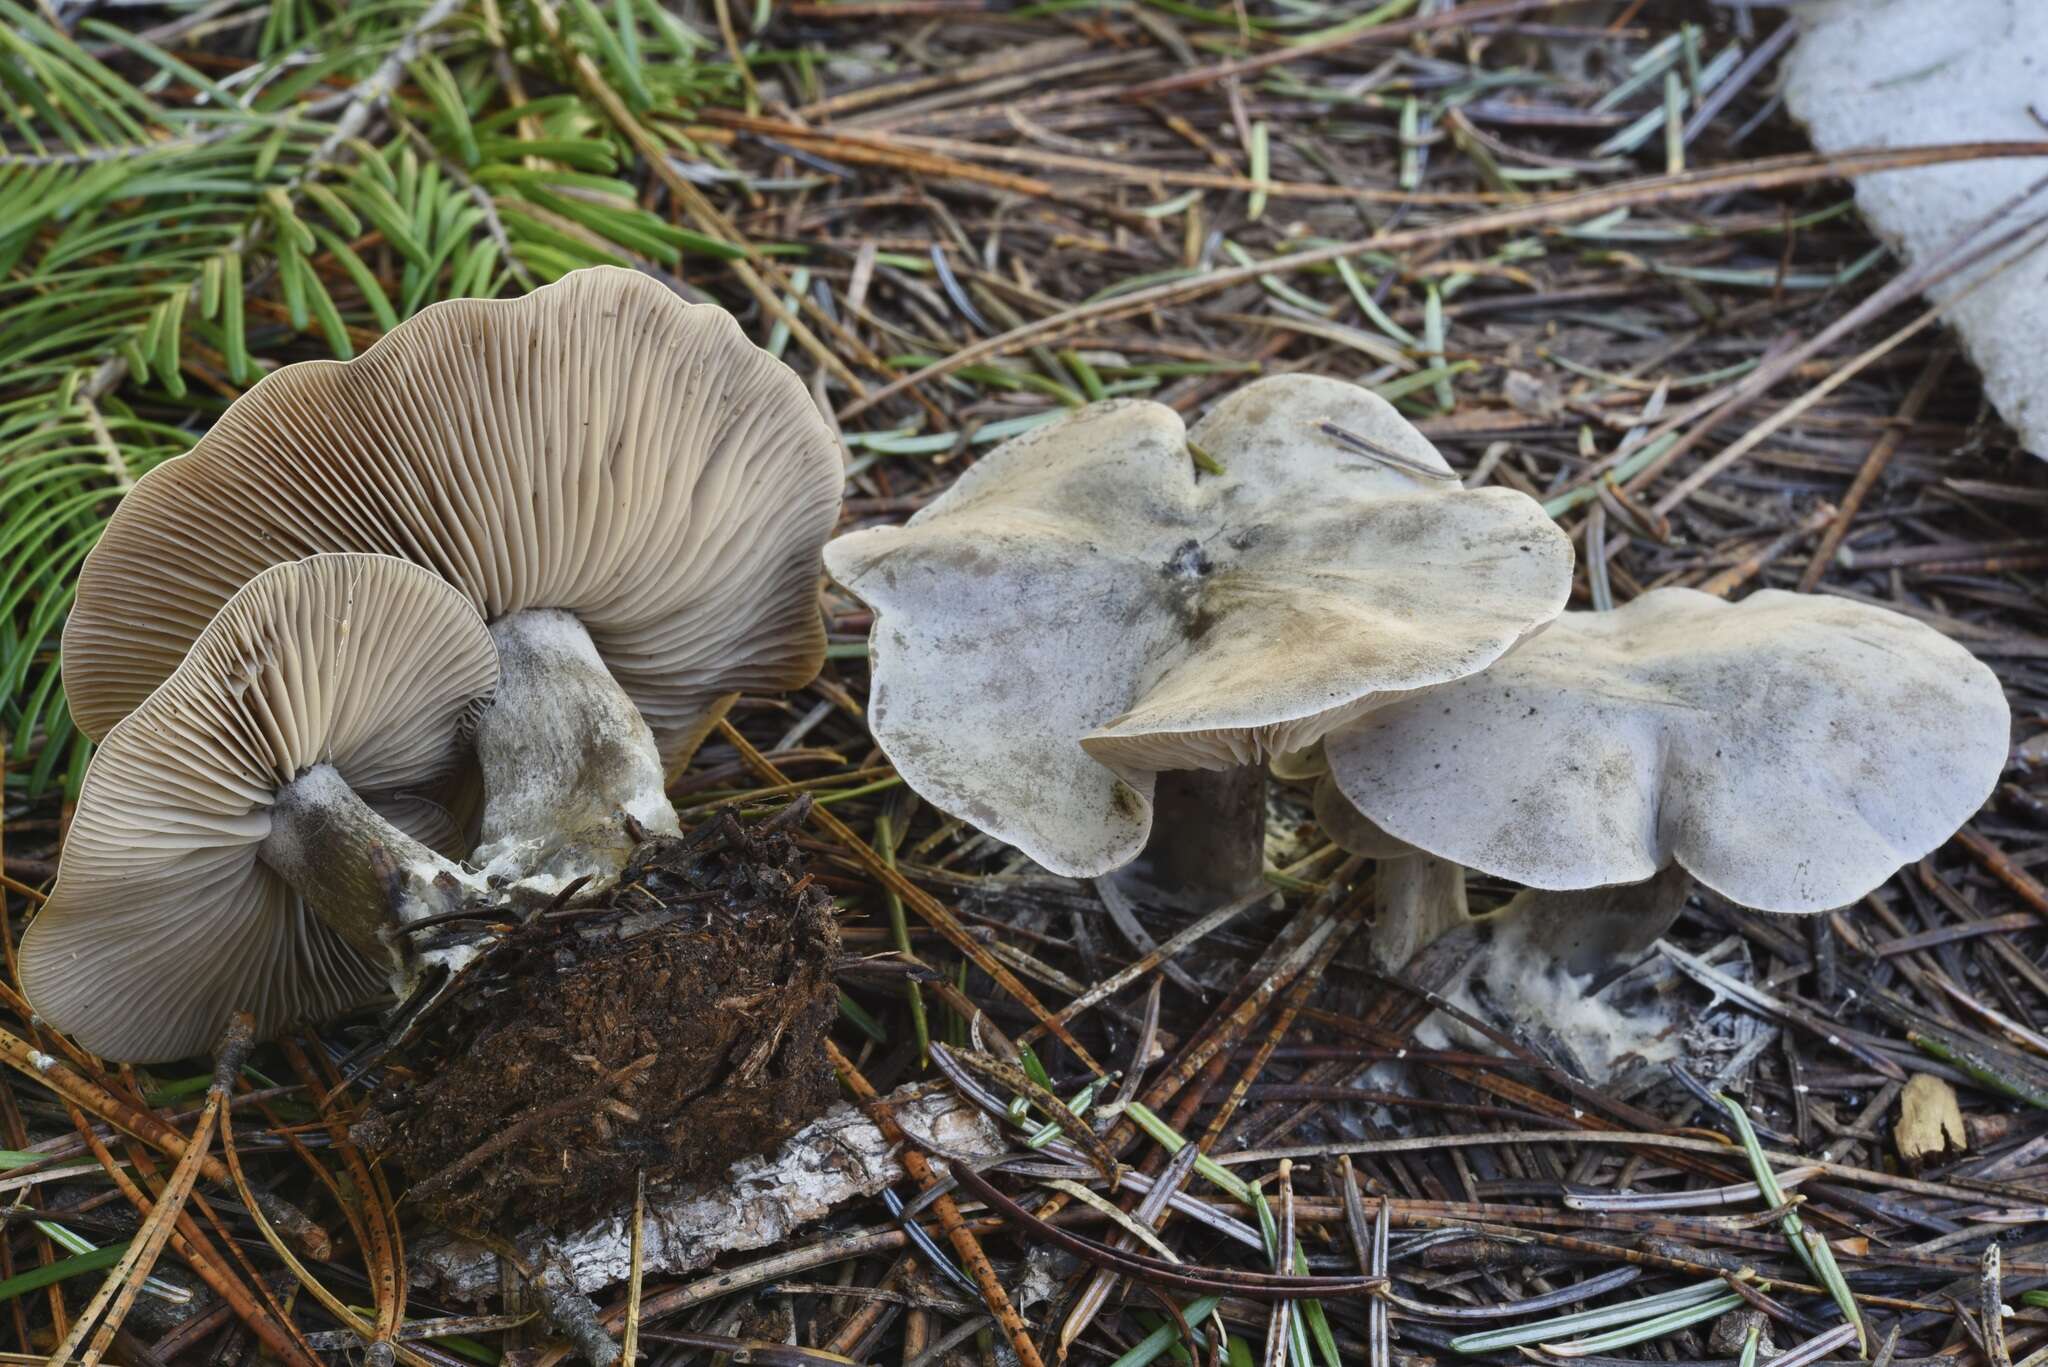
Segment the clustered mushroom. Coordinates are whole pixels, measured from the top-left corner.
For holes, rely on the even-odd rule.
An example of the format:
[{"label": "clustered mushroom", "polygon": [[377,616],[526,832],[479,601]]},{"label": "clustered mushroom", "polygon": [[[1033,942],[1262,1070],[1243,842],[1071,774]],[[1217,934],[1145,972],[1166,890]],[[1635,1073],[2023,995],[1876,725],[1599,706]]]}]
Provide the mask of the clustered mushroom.
[{"label": "clustered mushroom", "polygon": [[[161,1060],[203,1047],[236,1004],[256,1010],[266,1031],[329,1014],[389,984],[411,987],[435,962],[393,932],[451,899],[509,887],[544,895],[578,878],[615,877],[637,835],[679,829],[663,787],[741,691],[800,687],[823,661],[819,552],[837,516],[842,471],[837,442],[799,379],[714,306],[685,304],[657,280],[620,268],[578,271],[519,300],[441,302],[406,321],[355,360],[287,365],[242,395],[190,452],[149,471],[124,498],[85,565],[63,639],[65,693],[80,729],[103,743],[87,776],[56,892],[23,943],[22,974],[39,1012],[113,1057]],[[204,973],[150,969],[152,956],[188,951]]]},{"label": "clustered mushroom", "polygon": [[[1764,589],[1735,604],[1687,588],[1658,588],[1610,612],[1572,612],[1485,673],[1386,707],[1325,742],[1330,782],[1317,805],[1350,809],[1326,830],[1350,844],[1357,826],[1413,851],[1401,860],[1440,860],[1529,888],[1495,916],[1521,919],[1526,939],[1578,976],[1605,972],[1651,944],[1675,921],[1695,880],[1734,903],[1766,912],[1817,912],[1853,902],[1949,837],[1991,794],[2009,749],[2009,710],[1997,677],[1968,651],[1915,619],[1854,601]],[[1384,918],[1375,931],[1392,963],[1425,934]]]},{"label": "clustered mushroom", "polygon": [[1257,885],[1264,806],[1251,765],[1300,780],[1326,768],[1314,812],[1333,842],[1377,862],[1375,950],[1394,969],[1449,930],[1469,923],[1465,870],[1476,869],[1526,888],[1488,922],[1515,925],[1529,973],[1609,974],[1668,930],[1697,882],[1749,908],[1807,913],[1850,903],[1951,835],[1990,794],[2006,754],[2010,714],[1996,678],[1967,651],[1915,620],[1859,602],[1762,591],[1735,605],[1687,589],[1655,589],[1616,611],[1562,613],[1571,575],[1570,546],[1533,501],[1506,489],[1465,490],[1424,437],[1368,391],[1330,380],[1288,375],[1256,382],[1227,398],[1191,432],[1156,403],[1098,404],[998,448],[905,525],[850,532],[825,548],[829,571],[874,610],[870,717],[876,740],[910,787],[1058,873],[1088,877],[1120,870],[1138,899],[1189,910],[1221,907]]},{"label": "clustered mushroom", "polygon": [[[1735,605],[1686,589],[1657,589],[1612,612],[1569,612],[1571,543],[1534,500],[1507,488],[1469,489],[1391,404],[1355,384],[1290,374],[1240,388],[1189,430],[1170,407],[1137,400],[1090,405],[997,448],[903,526],[869,526],[828,544],[841,478],[836,442],[799,381],[717,309],[685,305],[648,277],[599,268],[512,301],[442,303],[397,328],[357,361],[286,366],[242,397],[192,452],[152,471],[127,495],[85,568],[65,638],[65,688],[80,727],[103,742],[87,777],[56,891],[22,943],[23,982],[48,1019],[111,1057],[164,1058],[198,1049],[237,1006],[275,1030],[413,983],[436,961],[405,930],[465,898],[617,874],[634,835],[677,829],[663,786],[740,691],[800,686],[821,664],[818,563],[874,610],[869,718],[876,741],[909,787],[1060,875],[1105,879],[1105,893],[1190,912],[1250,903],[1264,886],[1265,771],[1315,776],[1315,816],[1333,842],[1377,862],[1376,950],[1394,968],[1469,917],[1467,869],[1526,888],[1498,913],[1545,961],[1574,975],[1608,971],[1668,930],[1697,882],[1746,907],[1808,913],[1849,903],[1951,834],[1990,793],[2005,756],[2010,716],[1996,678],[1968,652],[1915,620],[1853,601],[1762,591]],[[169,975],[153,967],[188,948],[205,973]],[[439,802],[482,812],[473,838]]]},{"label": "clustered mushroom", "polygon": [[911,788],[1061,874],[1090,878],[1131,867],[1143,897],[1205,911],[1259,884],[1265,808],[1257,767],[1395,699],[1483,670],[1563,609],[1572,576],[1570,543],[1534,501],[1509,489],[1464,490],[1437,451],[1384,400],[1360,386],[1297,374],[1258,381],[1235,392],[1189,432],[1174,409],[1145,400],[1096,404],[998,447],[902,527],[874,527],[839,537],[825,551],[829,571],[875,610],[869,719],[876,741]]},{"label": "clustered mushroom", "polygon": [[836,519],[842,468],[835,440],[796,374],[751,343],[722,308],[686,305],[658,281],[625,269],[580,270],[517,301],[452,300],[421,311],[355,360],[287,365],[251,388],[190,452],[151,471],[126,495],[83,569],[63,640],[66,695],[78,726],[97,740],[166,678],[226,601],[264,567],[322,552],[370,552],[415,561],[463,592],[488,622],[502,662],[499,692],[476,728],[483,801],[479,863],[488,870],[563,878],[615,870],[625,855],[627,816],[652,832],[676,829],[662,786],[741,691],[799,687],[818,671],[824,646],[815,593],[819,548]]},{"label": "clustered mushroom", "polygon": [[395,912],[393,929],[452,908],[480,881],[429,846],[447,835],[439,808],[415,796],[452,773],[479,712],[489,705],[500,676],[496,649],[473,605],[429,571],[389,556],[333,554],[273,567],[252,578],[205,628],[177,669],[101,741],[85,779],[55,889],[22,940],[22,981],[37,1010],[98,1054],[119,1058],[175,1058],[204,1050],[234,1011],[249,1010],[264,1033],[354,1006],[377,994],[402,966],[384,911]]}]

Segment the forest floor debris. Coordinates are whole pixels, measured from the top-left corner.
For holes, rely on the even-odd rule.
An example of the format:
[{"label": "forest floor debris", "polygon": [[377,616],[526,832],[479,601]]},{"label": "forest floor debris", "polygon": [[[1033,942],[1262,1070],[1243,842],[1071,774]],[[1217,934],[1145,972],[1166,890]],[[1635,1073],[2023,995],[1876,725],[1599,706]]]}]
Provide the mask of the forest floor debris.
[{"label": "forest floor debris", "polygon": [[[1536,496],[1579,546],[1578,607],[1673,583],[1728,596],[1767,586],[1873,600],[1948,633],[1997,670],[2027,743],[2048,717],[2048,472],[2003,425],[1910,272],[1859,218],[1845,172],[1962,157],[1964,152],[1811,153],[1776,94],[1793,33],[1774,9],[1502,0],[992,7],[977,0],[803,0],[686,23],[655,5],[397,4],[335,17],[319,5],[231,2],[188,12],[9,8],[6,65],[70,92],[22,114],[0,155],[0,508],[6,509],[5,889],[17,926],[49,884],[82,751],[61,709],[55,641],[75,565],[117,491],[184,446],[271,363],[348,353],[435,297],[511,291],[597,259],[627,263],[730,308],[835,411],[850,455],[846,528],[922,508],[974,454],[1088,399],[1143,393],[1191,417],[1250,376],[1295,368],[1366,382],[1399,403],[1465,479]],[[753,820],[814,796],[798,846],[841,914],[834,1071],[850,1095],[890,1099],[902,1128],[993,1106],[1017,1165],[977,1175],[1023,1211],[999,1210],[949,1175],[965,1139],[920,1147],[844,1110],[801,1133],[859,1132],[853,1171],[706,1264],[653,1199],[635,1275],[626,1183],[573,1280],[595,1299],[586,1324],[667,1364],[738,1347],[763,1361],[1152,1363],[1178,1341],[1330,1364],[1442,1358],[1480,1328],[1612,1359],[1738,1362],[1761,1336],[1658,1316],[1666,1296],[1768,1316],[1774,1341],[1847,1360],[1857,1319],[1892,1365],[2026,1362],[2048,1343],[2048,1248],[2028,1243],[2048,1176],[2048,776],[2023,762],[1965,833],[1851,909],[1797,920],[1750,914],[1703,895],[1632,979],[1685,1022],[1683,1056],[1588,1079],[1510,1024],[1463,1009],[1475,1046],[1425,1047],[1414,1033],[1440,1002],[1374,971],[1365,949],[1371,887],[1307,819],[1268,899],[1195,936],[1169,981],[1148,949],[1186,928],[1141,906],[1121,925],[1089,887],[1048,876],[907,795],[867,733],[866,611],[833,594],[827,673],[791,698],[745,698],[670,790],[688,830],[735,803]],[[369,1020],[260,1050],[225,1110],[245,1193],[210,1152],[161,1256],[109,1348],[137,1363],[234,1361],[253,1345],[298,1365],[367,1352],[416,1364],[563,1359],[517,1257],[456,1256],[348,1133],[384,1078],[340,1069],[384,1024]],[[204,1127],[205,1069],[110,1069],[69,1049],[7,992],[0,1121],[15,1208],[0,1255],[4,1346],[39,1358],[62,1340]],[[1906,1168],[1891,1132],[1915,1075],[1952,1087],[1970,1147]],[[1275,1312],[1253,1279],[1299,1273],[1363,1288]],[[1785,1191],[1771,1197],[1721,1098],[1735,1098]],[[739,1195],[711,1180],[691,1222],[730,1221]],[[447,1257],[475,1306],[412,1274]],[[1557,1325],[1581,1300],[1609,1308],[1610,1329]]]}]

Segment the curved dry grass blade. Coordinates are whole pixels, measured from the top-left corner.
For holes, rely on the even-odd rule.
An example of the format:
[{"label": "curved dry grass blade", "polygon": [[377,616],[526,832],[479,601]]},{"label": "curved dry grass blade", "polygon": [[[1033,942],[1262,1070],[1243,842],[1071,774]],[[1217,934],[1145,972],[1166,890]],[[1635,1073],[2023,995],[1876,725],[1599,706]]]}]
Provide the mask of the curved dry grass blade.
[{"label": "curved dry grass blade", "polygon": [[[179,1255],[221,1299],[225,1308],[238,1318],[263,1345],[289,1367],[320,1367],[292,1324],[280,1313],[260,1281],[256,1283],[268,1306],[259,1303],[250,1290],[226,1267],[188,1213],[180,1214],[170,1242]],[[68,1116],[85,1145],[120,1192],[138,1212],[146,1212],[153,1204],[138,1182],[109,1151],[81,1106],[63,1097]],[[128,1146],[138,1171],[148,1175],[141,1160],[146,1151],[140,1143],[131,1142]]]},{"label": "curved dry grass blade", "polygon": [[621,1360],[629,1367],[637,1362],[641,1332],[645,1198],[645,1170],[636,1175],[635,1196],[631,1220],[629,1272],[624,1328],[621,1338]]},{"label": "curved dry grass blade", "polygon": [[[951,1197],[941,1197],[934,1202],[935,1214],[980,1291],[990,1314],[1001,1328],[1023,1367],[1044,1367],[1024,1323],[972,1230],[968,1226]],[[886,1103],[868,1080],[828,1038],[823,1046],[842,1080],[892,1143],[903,1144],[902,1164],[911,1177],[927,1188],[940,1180],[914,1139],[898,1124]]]},{"label": "curved dry grass blade", "polygon": [[1119,1250],[1042,1220],[964,1164],[948,1164],[954,1178],[1012,1222],[1098,1266],[1111,1268],[1136,1280],[1188,1290],[1272,1300],[1297,1300],[1315,1297],[1363,1297],[1382,1284],[1378,1279],[1267,1274],[1230,1270],[1194,1268]]},{"label": "curved dry grass blade", "polygon": [[[34,1047],[8,1031],[0,1030],[0,1061],[45,1086],[111,1126],[137,1137],[175,1161],[183,1158],[188,1141],[172,1127],[154,1115],[127,1103],[71,1066]],[[326,1261],[332,1254],[332,1239],[310,1218],[268,1193],[258,1193],[255,1198],[272,1221],[285,1226],[306,1255],[318,1261]],[[223,1185],[230,1184],[229,1170],[220,1159],[203,1156],[200,1171],[203,1179]],[[25,1002],[19,1002],[20,1014],[30,1016]]]},{"label": "curved dry grass blade", "polygon": [[1667,176],[1650,177],[1527,205],[1472,215],[1443,224],[1385,232],[1368,239],[1294,253],[1172,281],[1071,308],[958,350],[841,407],[837,416],[843,422],[890,398],[964,367],[1031,346],[1051,343],[1092,327],[1136,316],[1239,285],[1372,252],[1390,252],[1512,230],[1596,217],[1615,209],[1681,202],[1744,189],[1774,189],[1820,180],[1851,178],[1873,172],[1994,156],[2031,157],[2048,154],[2048,143],[2030,141],[1962,144],[1850,153],[1834,157],[1803,154]]},{"label": "curved dry grass blade", "polygon": [[[872,877],[893,890],[948,942],[1034,1015],[1039,1023],[1072,1051],[1082,1064],[1098,1075],[1106,1072],[1056,1017],[1049,1013],[1030,990],[980,942],[966,932],[953,913],[903,875],[825,807],[813,805],[808,816],[859,861]],[[716,723],[719,734],[737,750],[745,764],[770,783],[786,783],[786,776],[725,719]]]},{"label": "curved dry grass blade", "polygon": [[1558,1335],[1646,1321],[1723,1297],[1739,1302],[1741,1298],[1728,1293],[1719,1281],[1710,1281],[1625,1303],[1534,1323],[1472,1333],[1453,1338],[1448,1345],[1455,1353],[1472,1354],[1539,1343]]},{"label": "curved dry grass blade", "polygon": [[[1135,1208],[1131,1220],[1149,1231],[1171,1200],[1184,1184],[1201,1154],[1195,1145],[1187,1145],[1172,1157]],[[1074,1343],[1093,1321],[1117,1285],[1118,1273],[1105,1268],[1097,1268],[1061,1327],[1058,1348],[1059,1356],[1064,1361]]]},{"label": "curved dry grass blade", "polygon": [[935,1062],[944,1059],[977,1072],[1031,1101],[1079,1146],[1114,1191],[1120,1183],[1123,1167],[1101,1138],[1055,1094],[1031,1078],[1022,1070],[980,1053],[950,1050],[943,1043],[933,1042],[932,1053]]},{"label": "curved dry grass blade", "polygon": [[220,1113],[223,1150],[234,1189],[246,1205],[259,1232],[302,1288],[340,1323],[354,1330],[365,1344],[388,1343],[398,1361],[409,1367],[437,1367],[432,1362],[402,1342],[378,1339],[375,1321],[367,1321],[326,1288],[293,1253],[256,1203],[254,1193],[244,1173],[232,1138],[232,1107],[224,1107]]},{"label": "curved dry grass blade", "polygon": [[99,1325],[82,1358],[85,1367],[95,1367],[124,1321],[136,1295],[161,1254],[201,1170],[215,1126],[252,1044],[253,1020],[244,1013],[231,1020],[218,1051],[214,1076],[201,1114],[183,1154],[140,1229],[84,1311],[76,1319],[51,1359],[57,1362],[71,1362],[88,1327]]},{"label": "curved dry grass blade", "polygon": [[1595,1355],[1645,1342],[1714,1318],[1745,1303],[1740,1295],[1726,1295],[1587,1338],[1565,1343],[1540,1342],[1541,1349],[1552,1356],[1570,1358]]},{"label": "curved dry grass blade", "polygon": [[1518,1301],[1476,1306],[1439,1306],[1414,1301],[1386,1291],[1382,1296],[1387,1302],[1419,1318],[1455,1321],[1496,1319],[1547,1310],[1589,1299],[1629,1284],[1640,1278],[1641,1268],[1625,1267],[1590,1277],[1576,1283]]}]

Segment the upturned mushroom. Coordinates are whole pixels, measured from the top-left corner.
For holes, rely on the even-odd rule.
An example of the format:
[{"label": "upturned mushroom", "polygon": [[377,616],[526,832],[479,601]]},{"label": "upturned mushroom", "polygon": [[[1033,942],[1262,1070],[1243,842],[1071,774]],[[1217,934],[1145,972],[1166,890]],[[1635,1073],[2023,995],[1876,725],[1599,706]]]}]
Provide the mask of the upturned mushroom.
[{"label": "upturned mushroom", "polygon": [[825,549],[831,574],[874,609],[870,721],[876,740],[912,789],[1061,874],[1092,878],[1128,864],[1148,898],[1201,908],[1236,898],[1258,883],[1265,807],[1257,764],[1399,698],[1481,670],[1563,609],[1572,567],[1569,543],[1533,500],[1507,489],[1464,490],[1436,450],[1383,399],[1356,385],[1301,375],[1263,379],[1234,393],[1189,432],[1172,408],[1136,400],[1093,405],[997,448],[906,524],[852,531]]},{"label": "upturned mushroom", "polygon": [[389,933],[480,890],[476,878],[423,844],[441,819],[418,795],[451,774],[498,682],[497,649],[470,601],[429,571],[393,557],[325,554],[262,571],[226,603],[173,673],[104,737],[86,773],[54,889],[20,944],[21,982],[38,1015],[109,1058],[156,1061],[206,1050],[235,1010],[252,1011],[262,1035],[359,1005],[421,966]]},{"label": "upturned mushroom", "polygon": [[[1529,888],[1495,916],[1516,918],[1520,940],[1576,976],[1610,971],[1657,940],[1680,915],[1694,880],[1742,907],[1805,914],[1849,904],[1950,837],[1992,793],[2009,747],[2010,711],[1996,676],[1963,647],[1907,616],[1843,599],[1764,590],[1734,604],[1686,588],[1654,589],[1612,612],[1571,612],[1484,673],[1383,709],[1324,740],[1333,790],[1319,794],[1319,811],[1337,795],[1374,829],[1433,858]],[[1393,963],[1446,924],[1439,907],[1434,924],[1418,930],[1415,911],[1376,928],[1375,940]],[[1335,839],[1353,839],[1342,820],[1326,828]]]},{"label": "upturned mushroom", "polygon": [[574,273],[519,300],[440,302],[401,324],[356,360],[284,366],[238,399],[193,450],[148,472],[125,497],[85,565],[64,637],[64,683],[75,721],[100,738],[177,668],[188,647],[229,598],[266,567],[321,552],[376,552],[417,562],[459,589],[488,621],[504,670],[495,702],[476,727],[484,800],[479,865],[518,877],[615,873],[625,858],[630,821],[653,833],[677,829],[662,786],[741,691],[798,687],[816,674],[824,647],[816,600],[820,549],[835,520],[842,474],[837,444],[798,378],[713,305],[687,305],[649,276],[600,267]]}]

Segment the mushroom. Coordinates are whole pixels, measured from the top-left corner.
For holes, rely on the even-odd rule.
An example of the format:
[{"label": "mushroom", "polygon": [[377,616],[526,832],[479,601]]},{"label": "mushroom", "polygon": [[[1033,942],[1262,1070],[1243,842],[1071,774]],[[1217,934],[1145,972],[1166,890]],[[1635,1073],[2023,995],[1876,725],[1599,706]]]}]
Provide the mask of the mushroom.
[{"label": "mushroom", "polygon": [[[1412,848],[1373,855],[1377,862],[1374,884],[1375,918],[1371,946],[1382,964],[1399,969],[1440,936],[1469,922],[1470,918],[1463,871],[1457,864]],[[1331,836],[1347,849],[1353,848],[1333,832]]]},{"label": "mushroom", "polygon": [[1315,782],[1312,798],[1312,810],[1317,823],[1332,842],[1349,852],[1376,860],[1394,860],[1418,853],[1414,847],[1390,835],[1367,818],[1347,801],[1332,779],[1325,771]]},{"label": "mushroom", "polygon": [[1569,543],[1533,500],[1507,489],[1464,490],[1436,450],[1376,394],[1341,381],[1293,375],[1261,380],[1233,393],[1189,433],[1173,409],[1144,400],[1094,404],[998,447],[905,525],[855,530],[826,547],[831,574],[874,608],[870,721],[876,739],[909,787],[1060,874],[1091,878],[1128,864],[1151,896],[1192,908],[1233,900],[1260,880],[1264,802],[1258,765],[1397,698],[1481,670],[1562,609],[1572,569]]},{"label": "mushroom", "polygon": [[[1435,856],[1530,888],[1497,914],[1526,922],[1525,938],[1573,974],[1610,970],[1660,937],[1680,914],[1694,879],[1741,906],[1780,913],[1817,912],[1850,903],[1951,836],[1993,790],[2008,751],[2010,710],[1995,675],[1965,649],[1912,618],[1857,602],[1764,589],[1735,604],[1686,588],[1655,589],[1610,612],[1571,612],[1484,673],[1382,709],[1324,741],[1331,779],[1344,800],[1385,835]],[[1410,928],[1388,924],[1375,934],[1388,947],[1415,940]]]},{"label": "mushroom", "polygon": [[439,302],[398,326],[356,360],[287,365],[239,398],[192,451],[149,471],[125,497],[85,565],[63,640],[66,694],[79,727],[100,738],[168,676],[221,605],[265,567],[322,552],[376,552],[420,563],[463,592],[488,621],[502,660],[503,684],[476,733],[484,794],[480,864],[518,874],[616,873],[632,821],[655,833],[677,829],[662,786],[741,691],[797,687],[816,675],[824,648],[816,599],[820,548],[835,521],[842,475],[837,443],[798,378],[713,305],[687,305],[654,279],[618,268],[577,271],[519,300]]},{"label": "mushroom", "polygon": [[86,773],[53,892],[21,940],[20,978],[37,1013],[96,1053],[118,1059],[167,1060],[206,1050],[234,1011],[250,1010],[264,1035],[361,1004],[421,965],[401,957],[388,931],[445,909],[479,882],[421,841],[440,818],[413,795],[454,771],[471,727],[498,683],[497,649],[470,601],[429,571],[393,557],[325,554],[260,572],[220,610],[177,669],[104,737]]}]

